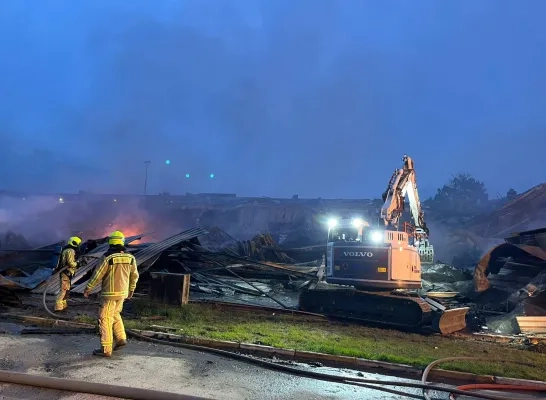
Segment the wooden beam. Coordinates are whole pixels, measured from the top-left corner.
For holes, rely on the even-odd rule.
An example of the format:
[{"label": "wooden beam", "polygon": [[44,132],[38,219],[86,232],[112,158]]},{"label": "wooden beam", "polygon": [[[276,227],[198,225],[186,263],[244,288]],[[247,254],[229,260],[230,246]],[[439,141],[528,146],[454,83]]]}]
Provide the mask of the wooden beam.
[{"label": "wooden beam", "polygon": [[184,274],[182,284],[182,290],[181,305],[185,305],[188,304],[189,300],[190,284],[191,275],[189,274]]}]

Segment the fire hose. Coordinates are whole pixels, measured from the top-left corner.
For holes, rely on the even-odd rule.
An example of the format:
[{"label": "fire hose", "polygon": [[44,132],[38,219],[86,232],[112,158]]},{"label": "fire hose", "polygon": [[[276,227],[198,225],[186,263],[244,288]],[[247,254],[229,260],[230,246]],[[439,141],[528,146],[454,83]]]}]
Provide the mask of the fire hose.
[{"label": "fire hose", "polygon": [[[430,390],[471,397],[493,400],[515,400],[511,397],[497,396],[479,393],[470,393],[467,391],[426,383],[426,378],[431,369],[438,363],[451,360],[441,359],[430,364],[427,368],[424,382],[418,383],[394,381],[386,381],[375,379],[355,378],[329,374],[299,369],[292,367],[271,362],[237,353],[233,353],[229,351],[211,348],[207,347],[152,338],[145,336],[131,330],[127,330],[128,336],[141,340],[193,350],[213,353],[258,365],[270,369],[277,370],[294,375],[321,380],[367,387],[374,390],[385,391],[381,386],[392,386],[423,389],[423,391]],[[398,393],[409,397],[416,397],[416,395],[400,392]],[[543,388],[536,391],[546,390],[546,383]],[[416,398],[423,398],[419,396]]]},{"label": "fire hose", "polygon": [[[513,397],[498,396],[480,393],[469,393],[467,387],[453,388],[430,384],[426,382],[429,373],[436,365],[447,361],[462,360],[471,360],[478,361],[483,359],[471,357],[455,357],[436,360],[427,366],[423,373],[421,383],[405,382],[346,377],[305,370],[279,364],[233,352],[208,347],[152,338],[142,335],[132,330],[126,330],[127,335],[136,339],[150,342],[220,355],[260,366],[265,368],[303,377],[332,382],[361,386],[375,390],[388,392],[415,398],[421,398],[420,396],[383,387],[381,386],[392,386],[422,389],[424,400],[430,400],[429,390],[449,393],[450,396],[459,395],[490,400],[514,400]],[[55,381],[43,381],[47,388],[94,394],[103,394],[107,392],[86,391],[90,390],[109,390],[113,388],[124,393],[127,388],[118,386],[98,384],[87,382],[88,386],[83,386],[77,381],[72,381],[64,379],[48,378]],[[27,385],[36,382],[33,386],[42,386],[37,381],[33,381],[35,375],[21,374],[14,375],[10,372],[0,370],[0,382],[18,383]],[[114,392],[118,394],[104,394],[114,397],[139,399],[143,398],[180,399],[199,399],[195,397],[166,397],[162,394],[168,395],[179,396],[164,392],[157,392],[159,397],[136,397],[125,395],[119,392]],[[57,319],[69,320],[69,318],[55,314],[47,308],[46,297],[49,286],[45,286],[43,296],[43,305],[46,312]],[[546,391],[546,383],[544,387],[537,387],[517,386],[524,390],[540,392]],[[104,385],[101,388],[92,385]],[[67,386],[71,389],[62,389]],[[74,385],[66,382],[74,382]],[[496,389],[502,390],[501,386]]]},{"label": "fire hose", "polygon": [[[527,386],[504,384],[471,384],[467,385],[458,386],[457,389],[466,391],[475,390],[511,391],[528,392],[545,392],[546,389],[542,388],[543,389],[532,386]],[[457,396],[453,394],[450,394],[450,400],[455,400]]]},{"label": "fire hose", "polygon": [[[465,392],[469,390],[488,390],[501,391],[505,390],[514,391],[518,390],[528,392],[546,392],[546,383],[540,386],[520,385],[485,384],[477,384],[458,386],[457,390]],[[452,361],[476,361],[491,362],[491,359],[472,357],[449,357],[436,360],[429,364],[424,371],[422,375],[421,382],[422,384],[426,384],[427,378],[431,370],[436,366],[442,363]],[[426,400],[432,400],[428,394],[428,388],[423,388],[423,398]],[[453,391],[450,395],[450,399],[454,399],[456,395],[461,395]],[[475,397],[475,395],[467,392],[465,396]]]},{"label": "fire hose", "polygon": [[157,399],[168,400],[211,400],[205,398],[168,392],[107,384],[76,380],[50,377],[0,370],[0,382],[58,390],[80,393],[84,393],[119,398],[141,400]]},{"label": "fire hose", "polygon": [[[67,320],[69,319],[54,313],[49,309],[47,305],[46,298],[48,291],[50,285],[53,280],[53,276],[48,280],[48,284],[44,287],[42,302],[44,308],[47,313],[55,318],[63,320]],[[66,266],[55,273],[55,276],[60,276],[60,274],[68,268],[68,266]],[[83,259],[88,258],[99,259],[99,257],[92,256],[88,255],[84,255],[79,258]]]}]

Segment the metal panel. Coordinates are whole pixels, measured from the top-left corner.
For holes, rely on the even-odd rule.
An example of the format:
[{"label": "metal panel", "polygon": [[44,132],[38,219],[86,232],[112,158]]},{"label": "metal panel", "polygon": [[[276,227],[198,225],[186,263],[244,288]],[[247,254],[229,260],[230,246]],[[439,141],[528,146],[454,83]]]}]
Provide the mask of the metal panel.
[{"label": "metal panel", "polygon": [[[157,243],[152,244],[146,248],[139,251],[136,256],[137,265],[140,273],[147,271],[155,261],[161,254],[164,251],[183,242],[208,233],[206,230],[196,227],[180,233]],[[83,293],[88,282],[86,281],[71,289],[72,292]],[[99,283],[92,291],[91,293],[98,293],[101,289],[101,284]]]},{"label": "metal panel", "polygon": [[514,246],[519,248],[528,253],[536,257],[546,261],[546,251],[540,248],[540,247],[524,245],[514,245]]},{"label": "metal panel", "polygon": [[[58,294],[60,290],[60,284],[59,275],[57,272],[48,279],[32,290],[33,293],[43,293],[44,289],[47,287],[48,294]],[[72,280],[73,283],[76,282],[92,270],[98,265],[99,259],[92,259],[86,266],[77,270]],[[101,258],[108,248],[108,243],[99,246],[86,255],[97,257]],[[130,243],[141,238],[150,233],[144,233],[142,234],[133,236],[126,238],[126,243]]]},{"label": "metal panel", "polygon": [[534,317],[528,316],[517,316],[516,319],[518,323],[521,333],[546,333],[546,316],[539,316],[541,317],[533,316]]}]

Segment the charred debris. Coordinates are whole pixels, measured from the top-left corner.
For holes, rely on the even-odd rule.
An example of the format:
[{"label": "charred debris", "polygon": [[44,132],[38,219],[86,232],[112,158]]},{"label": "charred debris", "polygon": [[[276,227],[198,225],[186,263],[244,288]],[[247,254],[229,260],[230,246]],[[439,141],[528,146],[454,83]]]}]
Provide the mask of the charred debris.
[{"label": "charred debris", "polygon": [[[192,300],[232,302],[277,307],[298,308],[298,295],[301,290],[315,285],[324,275],[324,234],[316,225],[316,213],[313,204],[294,209],[282,205],[282,220],[290,220],[291,227],[289,235],[261,233],[248,240],[237,240],[218,227],[189,229],[161,240],[148,240],[153,235],[143,232],[127,238],[128,249],[137,259],[141,276],[137,292],[153,296],[159,286],[177,292],[180,288],[174,276],[191,275],[190,291]],[[461,260],[460,251],[446,263],[422,264],[422,294],[448,306],[472,307],[467,316],[467,329],[503,335],[520,333],[546,334],[546,226],[530,226],[529,221],[540,221],[546,206],[546,185],[539,185],[494,211],[454,224],[443,213],[438,220],[432,211],[427,214],[437,223],[441,220],[444,227],[449,226],[441,236],[453,248],[470,248],[479,256],[455,266],[453,260]],[[51,271],[62,242],[33,249],[23,236],[9,231],[0,237],[0,308],[20,307],[26,293],[47,293],[53,295],[58,292],[58,278]],[[188,209],[197,225],[214,226],[211,220],[241,220],[249,212],[244,205],[213,205],[207,210]],[[83,293],[87,281],[108,246],[104,237],[87,242],[87,264],[76,273],[72,288],[72,294]],[[252,212],[281,207],[272,200],[263,199],[252,204]],[[165,297],[166,301],[177,303],[179,295]],[[377,205],[370,203],[368,214],[372,215]],[[344,207],[363,209],[363,203]],[[258,220],[253,213],[252,221]]]},{"label": "charred debris", "polygon": [[[208,231],[201,228],[193,228],[155,243],[145,243],[146,233],[126,238],[127,248],[136,257],[141,275],[138,292],[145,293],[149,291],[150,285],[157,273],[187,274],[191,276],[191,289],[193,293],[202,295],[203,299],[208,298],[230,297],[237,301],[244,302],[250,297],[265,297],[268,292],[294,292],[315,280],[322,260],[299,263],[282,251],[269,234],[260,234],[247,241],[237,241],[218,228],[213,228]],[[15,299],[18,293],[27,291],[41,294],[46,287],[48,294],[57,294],[59,289],[57,277],[51,275],[54,263],[62,243],[55,243],[50,245],[34,249],[21,245],[0,253],[0,288]],[[107,249],[106,238],[101,238],[94,241],[97,245],[91,250],[85,253],[86,264],[78,270],[73,280],[72,293],[82,293],[91,274],[98,263],[98,259]],[[18,302],[3,294],[1,302],[4,306],[16,306]],[[245,295],[238,300],[236,295]],[[298,305],[290,303],[287,307]]]},{"label": "charred debris", "polygon": [[[298,291],[318,282],[323,272],[323,249],[313,245],[305,251],[299,249],[284,249],[275,242],[270,234],[260,234],[247,241],[238,241],[219,228],[204,229],[193,228],[155,243],[146,243],[146,233],[127,238],[128,249],[137,259],[141,276],[137,292],[154,296],[158,286],[175,293],[165,297],[166,301],[175,304],[180,302],[178,281],[170,275],[191,275],[191,300],[209,300],[291,308],[297,308]],[[471,306],[467,324],[470,330],[512,335],[521,331],[518,326],[523,317],[546,318],[546,252],[544,240],[546,233],[545,228],[512,235],[485,255],[475,269],[459,269],[443,263],[422,265],[423,294],[441,303],[458,306]],[[47,288],[48,294],[55,295],[59,289],[57,276],[52,276],[52,266],[61,242],[31,250],[21,236],[18,243],[13,242],[14,234],[9,234],[13,250],[0,252],[0,307],[19,307],[25,292],[42,293]],[[96,241],[96,247],[87,252],[88,264],[79,269],[73,283],[72,292],[82,294],[87,281],[107,247],[106,238],[101,238]],[[309,252],[317,258],[313,261],[300,262],[296,255],[303,254],[304,259],[309,259]],[[531,332],[542,333],[539,321]]]}]

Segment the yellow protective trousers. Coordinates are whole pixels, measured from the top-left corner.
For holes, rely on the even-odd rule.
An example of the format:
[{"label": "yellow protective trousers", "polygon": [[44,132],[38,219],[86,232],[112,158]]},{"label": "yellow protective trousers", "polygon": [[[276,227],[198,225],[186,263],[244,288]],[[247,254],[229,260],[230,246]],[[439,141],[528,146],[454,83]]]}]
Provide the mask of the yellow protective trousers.
[{"label": "yellow protective trousers", "polygon": [[56,299],[55,306],[55,311],[61,311],[67,308],[67,304],[66,297],[67,294],[70,290],[71,286],[71,280],[69,276],[63,273],[59,274],[60,282],[60,291]]},{"label": "yellow protective trousers", "polygon": [[121,340],[126,340],[127,338],[122,319],[120,314],[123,308],[124,300],[112,300],[101,298],[101,305],[99,311],[99,327],[101,346],[103,348],[103,352],[107,355],[111,355],[113,350],[114,340],[117,342]]}]

